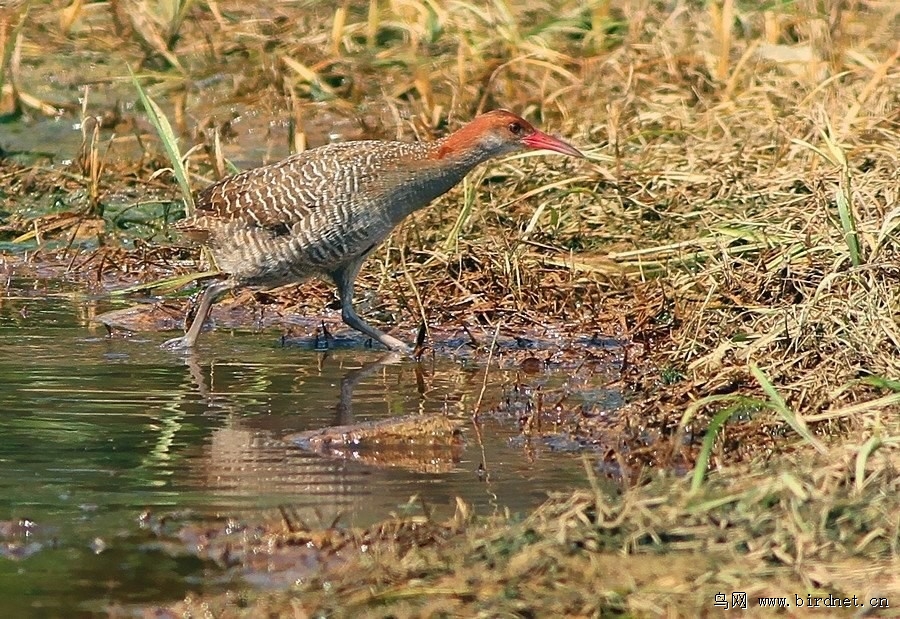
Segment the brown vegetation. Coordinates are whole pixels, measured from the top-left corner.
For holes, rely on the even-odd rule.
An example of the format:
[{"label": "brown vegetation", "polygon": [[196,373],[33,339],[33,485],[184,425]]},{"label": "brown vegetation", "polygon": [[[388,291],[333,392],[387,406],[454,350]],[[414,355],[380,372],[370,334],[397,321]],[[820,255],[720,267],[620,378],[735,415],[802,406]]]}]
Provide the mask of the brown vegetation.
[{"label": "brown vegetation", "polygon": [[[97,103],[82,110],[118,132],[114,147],[139,145],[139,160],[112,159],[99,135],[85,129],[83,156],[69,166],[1,161],[2,239],[23,243],[57,237],[56,248],[41,250],[98,282],[127,269],[129,282],[184,275],[200,267],[171,259],[145,263],[147,242],[126,251],[120,240],[138,233],[152,243],[171,243],[168,209],[154,210],[125,227],[105,203],[132,184],[166,205],[178,194],[171,176],[151,175],[163,161],[134,102],[127,64],[164,108],[181,138],[194,186],[222,175],[254,130],[270,153],[317,145],[329,134],[431,139],[490,107],[509,107],[583,148],[591,162],[519,157],[482,168],[460,188],[403,226],[365,268],[361,288],[377,293],[376,314],[402,325],[473,326],[508,335],[548,332],[620,338],[628,351],[620,380],[632,396],[611,427],[580,423],[579,430],[600,445],[610,431],[633,443],[651,432],[655,445],[630,464],[651,464],[700,464],[692,484],[699,487],[707,457],[715,467],[787,450],[802,474],[753,472],[732,492],[726,475],[707,490],[721,502],[698,516],[680,480],[628,491],[608,509],[597,496],[580,494],[553,502],[522,525],[400,553],[380,549],[398,568],[373,562],[334,582],[340,598],[304,587],[320,609],[385,605],[398,615],[438,612],[530,615],[538,601],[479,606],[478,599],[507,600],[551,589],[559,611],[570,613],[684,614],[681,601],[705,610],[707,593],[752,574],[766,591],[865,584],[858,556],[897,563],[897,507],[882,507],[898,490],[885,481],[895,469],[900,413],[900,200],[900,7],[888,0],[769,3],[638,2],[439,3],[415,0],[326,3],[155,2],[135,0],[0,8],[0,83],[10,115],[79,114],[74,92],[43,88],[48,59],[73,54],[80,69],[62,73],[65,87],[88,83]],[[709,558],[716,529],[730,540],[722,563],[674,585],[682,593],[662,598],[662,576],[611,584],[587,601],[583,588],[603,579],[613,559],[583,551],[604,547],[629,555],[649,547]],[[272,302],[297,313],[317,314],[331,298],[327,287],[314,283],[281,291]],[[61,200],[105,244],[96,254],[74,253],[85,233],[61,223],[50,201]],[[801,537],[837,536],[842,543],[807,546],[778,536],[785,526]],[[489,560],[499,544],[521,538],[527,529],[537,544]],[[440,561],[478,571],[476,579],[448,581]],[[834,525],[829,516],[837,506],[865,515]],[[165,255],[200,259],[197,251],[175,249]],[[617,521],[618,541],[609,542],[610,520]],[[889,452],[874,466],[868,457],[876,450]],[[831,573],[822,561],[844,562]],[[779,521],[757,527],[767,513]]]}]

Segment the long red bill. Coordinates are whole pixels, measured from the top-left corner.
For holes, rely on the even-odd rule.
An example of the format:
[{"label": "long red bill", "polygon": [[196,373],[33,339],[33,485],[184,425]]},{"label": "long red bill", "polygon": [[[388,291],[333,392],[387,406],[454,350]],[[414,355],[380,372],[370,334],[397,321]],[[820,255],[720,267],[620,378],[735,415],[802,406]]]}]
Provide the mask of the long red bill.
[{"label": "long red bill", "polygon": [[584,154],[564,141],[537,130],[534,133],[523,138],[522,142],[531,148],[547,150],[575,157],[585,158]]}]

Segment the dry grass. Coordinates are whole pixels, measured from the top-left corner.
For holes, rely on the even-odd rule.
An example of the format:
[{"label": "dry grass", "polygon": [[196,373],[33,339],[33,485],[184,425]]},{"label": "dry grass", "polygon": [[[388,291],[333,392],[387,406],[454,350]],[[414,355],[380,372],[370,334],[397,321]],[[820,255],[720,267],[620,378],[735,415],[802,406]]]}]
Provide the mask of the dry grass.
[{"label": "dry grass", "polygon": [[[688,483],[663,476],[612,499],[599,489],[555,496],[525,519],[473,519],[463,503],[454,518],[439,524],[424,516],[397,517],[366,530],[308,530],[285,513],[280,532],[260,536],[205,532],[204,556],[217,557],[233,566],[245,566],[265,556],[268,565],[287,565],[282,557],[314,551],[329,570],[298,582],[289,593],[263,594],[247,591],[216,598],[190,597],[168,610],[178,617],[209,613],[217,617],[318,616],[391,617],[446,616],[644,616],[699,617],[722,612],[713,606],[715,594],[746,592],[750,616],[771,616],[772,610],[761,609],[759,598],[784,598],[796,614],[796,596],[853,598],[861,604],[852,610],[870,616],[893,616],[899,591],[900,535],[896,440],[872,454],[869,445],[841,448],[787,465],[755,467],[717,476],[700,492],[691,491]],[[891,608],[872,608],[871,598],[886,598]]]},{"label": "dry grass", "polygon": [[[628,365],[621,377],[633,396],[611,427],[578,426],[599,445],[611,431],[637,439],[651,432],[659,442],[627,464],[697,464],[695,486],[706,469],[790,448],[806,454],[797,437],[838,459],[798,460],[799,477],[756,472],[743,479],[713,477],[712,484],[737,484],[730,498],[699,513],[675,495],[684,481],[633,491],[610,508],[583,494],[553,503],[492,541],[453,549],[477,580],[465,586],[497,600],[531,578],[554,590],[563,612],[658,614],[700,599],[746,572],[775,590],[801,583],[809,589],[841,581],[824,567],[841,528],[828,514],[869,520],[843,543],[844,559],[871,554],[897,561],[897,522],[878,510],[896,497],[896,489],[847,477],[852,466],[843,443],[896,445],[900,414],[900,199],[900,6],[888,0],[770,3],[765,10],[753,3],[619,2],[438,3],[419,0],[254,5],[227,1],[34,4],[20,30],[12,16],[0,19],[7,96],[19,97],[18,110],[72,109],[73,101],[48,100],[23,69],[65,49],[105,60],[79,76],[115,93],[129,92],[127,62],[171,117],[196,187],[228,168],[222,149],[240,143],[232,110],[281,121],[292,149],[322,142],[321,120],[354,135],[432,139],[487,108],[510,107],[584,148],[591,162],[521,156],[483,168],[435,206],[411,218],[369,263],[360,288],[374,294],[376,315],[416,325],[423,307],[432,324],[478,324],[490,332],[554,331],[621,336],[628,344]],[[655,580],[617,583],[588,601],[577,583],[605,565],[606,555],[578,552],[576,548],[658,549],[706,555],[716,526],[730,542],[722,567],[703,571],[669,600]],[[378,584],[355,600],[413,614],[432,608],[415,591],[451,601],[460,612],[478,612],[477,595],[454,593],[439,569],[443,549],[424,548],[381,577],[373,564],[358,576]],[[84,187],[98,209],[124,163],[89,157],[89,170],[64,176],[66,184]],[[58,170],[21,170],[5,165],[0,170],[0,196],[15,196],[25,184],[51,187]],[[308,285],[298,292],[283,291],[282,304],[315,314],[329,299],[320,286]],[[513,545],[502,586],[484,568],[494,543]],[[160,159],[145,132],[140,139],[150,150],[131,178],[148,178]],[[535,532],[546,558],[512,544],[526,530]],[[78,261],[99,270],[127,263],[127,259]],[[153,183],[175,196],[173,179],[155,176]],[[127,108],[92,112],[120,119],[133,113]],[[321,608],[335,608],[336,598],[317,592]],[[7,228],[35,228],[10,216]],[[731,555],[739,538],[749,557]],[[768,520],[761,505],[780,507]],[[562,592],[551,580],[576,583]],[[171,275],[192,268],[172,263]],[[160,219],[155,238],[169,233]]]}]

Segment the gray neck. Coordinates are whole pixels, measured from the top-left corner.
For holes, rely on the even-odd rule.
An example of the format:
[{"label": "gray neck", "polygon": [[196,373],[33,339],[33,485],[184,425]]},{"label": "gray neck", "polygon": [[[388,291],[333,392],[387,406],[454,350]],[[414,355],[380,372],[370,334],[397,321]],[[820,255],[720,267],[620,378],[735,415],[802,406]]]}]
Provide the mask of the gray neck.
[{"label": "gray neck", "polygon": [[423,158],[406,174],[406,178],[400,181],[398,191],[403,198],[392,202],[392,220],[398,223],[410,214],[427,206],[434,200],[447,192],[461,182],[466,175],[479,164],[492,158],[495,154],[479,149],[471,149],[462,153],[453,154],[441,159],[431,159],[429,155],[440,150],[443,140],[427,144],[428,149]]}]

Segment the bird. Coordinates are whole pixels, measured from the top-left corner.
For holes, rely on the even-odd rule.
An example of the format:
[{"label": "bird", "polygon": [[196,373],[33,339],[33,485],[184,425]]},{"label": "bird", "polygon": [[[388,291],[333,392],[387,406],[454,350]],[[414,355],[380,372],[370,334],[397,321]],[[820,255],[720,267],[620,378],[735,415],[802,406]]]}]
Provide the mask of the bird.
[{"label": "bird", "polygon": [[244,171],[215,182],[197,194],[194,213],[174,225],[188,239],[208,246],[220,275],[202,291],[197,309],[186,335],[168,340],[163,346],[173,350],[194,348],[213,304],[224,294],[239,287],[274,287],[315,277],[333,280],[337,288],[344,323],[393,351],[410,352],[408,344],[367,324],[356,312],[353,301],[354,283],[366,259],[407,216],[425,207],[458,184],[473,168],[495,157],[531,150],[543,150],[584,159],[584,155],[571,144],[541,131],[515,113],[500,108],[477,116],[459,129],[438,140],[417,142],[362,140],[332,143],[298,153],[278,162]]}]

